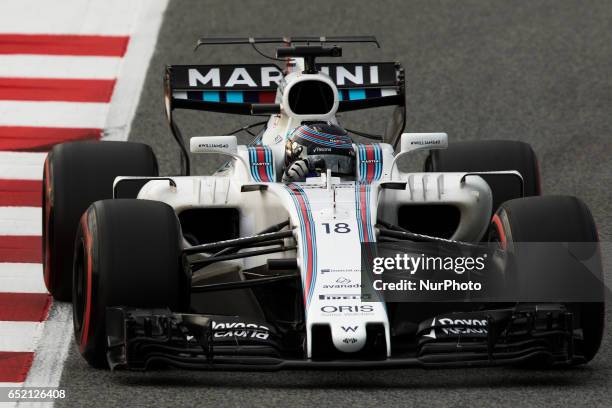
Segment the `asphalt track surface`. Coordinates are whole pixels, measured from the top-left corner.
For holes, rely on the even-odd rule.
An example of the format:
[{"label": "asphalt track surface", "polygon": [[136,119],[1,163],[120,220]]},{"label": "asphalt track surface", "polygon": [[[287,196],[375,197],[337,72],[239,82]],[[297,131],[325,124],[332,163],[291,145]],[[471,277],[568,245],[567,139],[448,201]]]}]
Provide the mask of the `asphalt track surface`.
[{"label": "asphalt track surface", "polygon": [[[473,139],[510,139],[530,142],[539,156],[544,194],[571,194],[582,198],[592,209],[602,241],[611,241],[612,187],[612,4],[608,1],[533,1],[525,2],[475,1],[450,2],[429,1],[335,1],[311,0],[306,2],[272,1],[173,1],[168,7],[129,139],[153,145],[165,175],[178,172],[178,149],[173,145],[163,114],[161,77],[165,63],[245,63],[263,61],[247,47],[211,48],[193,54],[193,43],[201,35],[328,35],[375,34],[384,47],[350,46],[344,48],[345,61],[401,61],[406,69],[408,108],[408,131],[447,131],[451,141]],[[57,406],[115,406],[119,405],[182,406],[386,406],[611,406],[612,342],[608,332],[598,356],[589,365],[568,370],[536,371],[507,368],[435,370],[412,369],[388,371],[288,371],[275,373],[189,372],[170,370],[144,373],[110,372],[90,369],[72,346],[60,384],[68,390],[69,399],[57,402]],[[178,114],[186,135],[216,135],[248,122],[252,118],[194,112]],[[342,120],[347,127],[377,130],[386,119],[383,111],[345,115]],[[220,161],[198,158],[195,162],[195,173],[210,172]],[[607,252],[607,271],[611,274],[610,261]]]}]

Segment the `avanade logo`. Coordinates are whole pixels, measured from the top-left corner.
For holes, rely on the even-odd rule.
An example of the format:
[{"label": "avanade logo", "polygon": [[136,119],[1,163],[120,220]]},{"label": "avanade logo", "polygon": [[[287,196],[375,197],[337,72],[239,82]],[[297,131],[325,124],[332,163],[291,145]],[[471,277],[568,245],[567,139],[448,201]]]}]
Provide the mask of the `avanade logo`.
[{"label": "avanade logo", "polygon": [[350,279],[345,277],[340,277],[336,279],[335,283],[329,284],[323,284],[322,288],[326,289],[330,289],[351,288],[361,288],[361,284],[358,282],[354,282]]}]

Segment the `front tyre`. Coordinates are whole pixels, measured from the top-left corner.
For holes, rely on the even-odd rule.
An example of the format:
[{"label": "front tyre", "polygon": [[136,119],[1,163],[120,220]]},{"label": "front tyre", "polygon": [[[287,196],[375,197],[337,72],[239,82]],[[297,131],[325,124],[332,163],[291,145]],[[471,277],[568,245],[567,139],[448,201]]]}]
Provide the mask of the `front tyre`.
[{"label": "front tyre", "polygon": [[144,144],[128,142],[73,142],[56,145],[48,155],[45,161],[43,174],[42,201],[43,208],[42,215],[43,230],[42,235],[43,275],[45,284],[48,290],[55,299],[70,302],[72,290],[72,259],[75,237],[80,217],[92,202],[99,200],[112,198],[113,182],[117,176],[134,176],[153,177],[158,175],[157,161],[151,148]]},{"label": "front tyre", "polygon": [[[540,263],[550,265],[549,269],[543,268],[535,270],[525,263],[521,269],[521,260],[533,259],[533,255],[522,254],[521,250],[527,250],[525,245],[514,245],[514,243],[534,242],[545,243],[559,242],[568,243],[568,248],[573,248],[572,256],[578,256],[582,261],[593,260],[590,272],[594,275],[597,294],[593,292],[593,299],[603,299],[598,301],[575,303],[567,303],[566,307],[575,315],[579,337],[575,339],[576,348],[584,358],[585,362],[591,361],[598,351],[603,337],[605,317],[603,274],[596,226],[588,207],[577,198],[569,196],[542,196],[510,200],[502,204],[492,220],[489,240],[500,243],[503,247],[514,251],[517,272],[526,271],[538,273],[537,278],[552,285],[567,285],[571,288],[591,282],[593,276],[573,275],[562,265],[558,266],[557,259],[542,259]],[[571,243],[594,243],[595,245],[576,245],[572,247]]]},{"label": "front tyre", "polygon": [[98,201],[91,205],[83,215],[79,224],[74,252],[73,281],[73,319],[76,342],[83,357],[94,367],[107,367],[106,308],[114,306],[122,306],[144,308],[167,308],[175,312],[188,311],[190,297],[190,276],[183,266],[181,252],[180,225],[172,208],[165,203],[147,200],[120,199]]}]

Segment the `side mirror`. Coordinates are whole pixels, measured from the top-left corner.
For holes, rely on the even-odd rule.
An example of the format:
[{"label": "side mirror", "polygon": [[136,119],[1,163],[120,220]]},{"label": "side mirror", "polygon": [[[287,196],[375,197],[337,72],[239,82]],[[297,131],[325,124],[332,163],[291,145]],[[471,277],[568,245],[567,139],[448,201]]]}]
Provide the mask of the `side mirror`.
[{"label": "side mirror", "polygon": [[230,156],[243,164],[248,179],[251,178],[247,161],[238,152],[237,137],[232,135],[233,136],[215,136],[193,137],[190,140],[190,150],[192,153],[203,154],[218,154]]},{"label": "side mirror", "polygon": [[192,137],[190,140],[190,151],[193,153],[212,153],[223,154],[233,156],[237,155],[237,140],[236,136],[206,136],[204,137]]},{"label": "side mirror", "polygon": [[399,159],[403,156],[409,153],[421,150],[444,149],[448,147],[448,137],[447,133],[439,132],[437,133],[402,133],[400,144],[400,151],[394,158],[391,167],[390,173],[393,174],[393,171]]},{"label": "side mirror", "polygon": [[448,135],[445,133],[404,133],[401,135],[400,154],[419,150],[440,149],[448,148]]}]

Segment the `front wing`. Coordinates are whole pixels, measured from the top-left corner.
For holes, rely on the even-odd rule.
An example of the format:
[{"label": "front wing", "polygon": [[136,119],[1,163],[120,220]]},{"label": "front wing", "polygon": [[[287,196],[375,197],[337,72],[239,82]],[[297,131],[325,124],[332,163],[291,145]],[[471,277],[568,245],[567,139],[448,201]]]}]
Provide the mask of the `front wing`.
[{"label": "front wing", "polygon": [[303,347],[305,332],[303,325],[284,325],[258,322],[246,323],[236,317],[173,313],[169,310],[139,309],[116,307],[107,309],[108,359],[110,367],[143,370],[158,365],[168,365],[186,369],[221,370],[274,370],[294,368],[438,367],[511,365],[535,361],[543,362],[553,365],[565,365],[579,363],[584,360],[574,349],[574,316],[561,305],[522,305],[510,308],[437,316],[421,323],[411,339],[400,337],[391,339],[393,349],[390,358],[364,355],[352,356],[348,353],[321,360],[306,359]]}]

